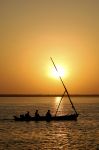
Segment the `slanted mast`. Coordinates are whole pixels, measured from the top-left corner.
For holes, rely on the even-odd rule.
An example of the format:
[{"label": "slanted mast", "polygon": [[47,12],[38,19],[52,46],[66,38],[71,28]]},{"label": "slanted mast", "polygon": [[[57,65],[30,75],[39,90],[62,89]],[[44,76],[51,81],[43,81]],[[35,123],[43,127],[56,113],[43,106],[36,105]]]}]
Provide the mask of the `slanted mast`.
[{"label": "slanted mast", "polygon": [[76,106],[74,106],[69,94],[65,85],[60,75],[59,74],[58,70],[51,56],[50,58],[55,68],[58,73],[58,75],[61,81],[64,88],[65,89],[64,94],[63,94],[57,109],[56,112],[56,114],[54,115],[56,115],[61,102],[65,94],[66,92],[67,94],[67,95],[71,104],[74,111],[76,115],[78,115],[77,111],[75,107]]}]

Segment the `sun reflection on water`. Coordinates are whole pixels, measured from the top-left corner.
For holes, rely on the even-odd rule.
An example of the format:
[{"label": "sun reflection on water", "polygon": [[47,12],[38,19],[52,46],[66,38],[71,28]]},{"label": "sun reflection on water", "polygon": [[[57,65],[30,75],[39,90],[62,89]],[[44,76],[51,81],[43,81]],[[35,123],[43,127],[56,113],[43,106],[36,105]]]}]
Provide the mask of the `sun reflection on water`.
[{"label": "sun reflection on water", "polygon": [[[57,115],[61,115],[63,112],[63,102],[60,103],[61,99],[61,97],[55,97],[55,106],[57,114]],[[58,112],[57,110],[58,108]]]},{"label": "sun reflection on water", "polygon": [[61,98],[62,97],[55,97],[55,102],[57,106],[60,102]]}]

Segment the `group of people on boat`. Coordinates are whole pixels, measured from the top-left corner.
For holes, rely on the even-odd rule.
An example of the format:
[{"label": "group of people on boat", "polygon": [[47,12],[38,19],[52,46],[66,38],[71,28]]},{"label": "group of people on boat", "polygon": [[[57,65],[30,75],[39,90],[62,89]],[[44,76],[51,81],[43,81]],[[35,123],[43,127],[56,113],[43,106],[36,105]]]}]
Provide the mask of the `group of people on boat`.
[{"label": "group of people on boat", "polygon": [[[48,110],[45,116],[46,118],[46,119],[50,120],[52,116],[50,110]],[[24,117],[23,116],[28,119],[32,117],[31,116],[28,110],[27,113],[24,115],[20,115],[20,117]],[[39,120],[40,116],[38,110],[37,111],[36,109],[35,114],[34,116],[36,120]]]}]

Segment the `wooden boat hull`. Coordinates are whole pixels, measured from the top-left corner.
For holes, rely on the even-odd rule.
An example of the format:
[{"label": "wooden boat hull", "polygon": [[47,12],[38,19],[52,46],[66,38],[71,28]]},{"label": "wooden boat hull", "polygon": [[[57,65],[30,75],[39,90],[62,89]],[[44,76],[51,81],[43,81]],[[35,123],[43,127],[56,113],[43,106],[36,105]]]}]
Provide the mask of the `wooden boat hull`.
[{"label": "wooden boat hull", "polygon": [[46,116],[40,116],[39,118],[31,117],[28,118],[24,117],[20,117],[14,116],[14,120],[17,121],[60,121],[65,120],[70,121],[75,120],[76,122],[78,115],[79,114],[72,114],[68,115],[58,116],[53,116],[50,118],[46,118]]}]

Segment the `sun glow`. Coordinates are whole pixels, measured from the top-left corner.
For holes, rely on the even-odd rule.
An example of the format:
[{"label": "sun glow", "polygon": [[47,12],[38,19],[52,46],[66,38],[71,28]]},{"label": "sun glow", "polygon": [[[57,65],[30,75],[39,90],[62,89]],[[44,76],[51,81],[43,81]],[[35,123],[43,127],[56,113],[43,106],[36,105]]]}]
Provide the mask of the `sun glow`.
[{"label": "sun glow", "polygon": [[58,71],[55,70],[57,69],[53,68],[55,67],[51,68],[50,72],[50,76],[53,78],[58,79],[59,77],[59,76],[63,78],[67,77],[68,75],[68,70],[65,70],[62,66],[58,65],[56,66]]}]

